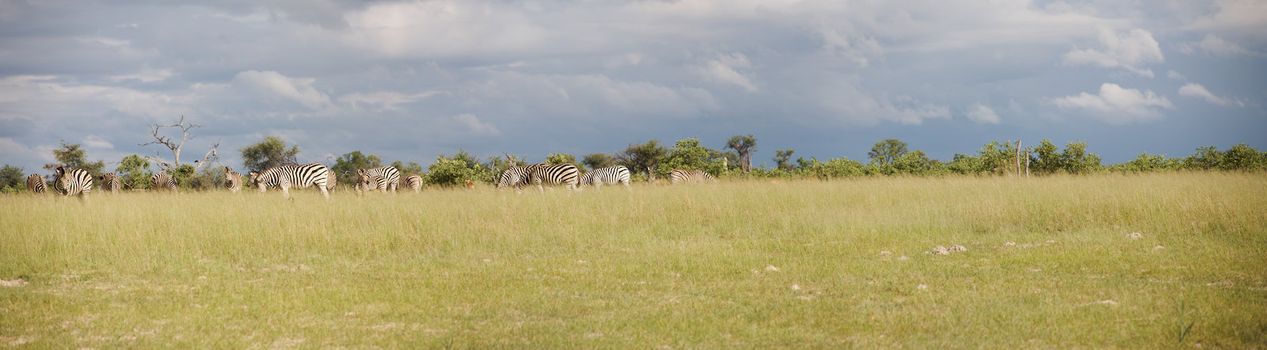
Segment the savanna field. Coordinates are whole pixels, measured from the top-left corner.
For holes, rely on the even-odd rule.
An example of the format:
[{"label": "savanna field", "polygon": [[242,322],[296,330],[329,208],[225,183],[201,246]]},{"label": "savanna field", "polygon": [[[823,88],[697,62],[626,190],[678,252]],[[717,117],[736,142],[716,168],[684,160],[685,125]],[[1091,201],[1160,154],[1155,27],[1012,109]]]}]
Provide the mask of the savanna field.
[{"label": "savanna field", "polygon": [[739,181],[690,186],[638,185],[572,193],[559,189],[518,193],[487,188],[356,195],[341,187],[327,203],[314,190],[299,190],[287,201],[277,192],[218,192],[94,194],[86,201],[51,196],[6,195],[0,203],[0,347],[63,348],[369,348],[378,347],[535,348],[1267,348],[1267,177],[1259,173],[1171,173],[1167,174],[1021,178],[868,178],[832,181]]}]

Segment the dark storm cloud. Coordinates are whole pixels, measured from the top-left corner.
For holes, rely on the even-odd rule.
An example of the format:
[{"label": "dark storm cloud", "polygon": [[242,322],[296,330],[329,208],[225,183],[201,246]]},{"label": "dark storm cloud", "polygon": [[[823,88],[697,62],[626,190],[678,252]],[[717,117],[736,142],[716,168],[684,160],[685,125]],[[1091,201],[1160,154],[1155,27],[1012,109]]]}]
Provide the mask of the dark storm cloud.
[{"label": "dark storm cloud", "polygon": [[540,160],[546,152],[612,152],[636,142],[694,137],[719,148],[729,134],[757,134],[761,161],[778,148],[798,148],[798,155],[864,157],[869,144],[880,138],[899,137],[939,158],[971,152],[992,139],[1085,140],[1112,161],[1144,151],[1183,154],[1200,145],[1245,142],[1264,147],[1252,131],[1267,129],[1262,102],[1267,86],[1260,78],[1267,56],[1267,6],[1251,1],[1164,1],[1151,5],[1096,1],[978,1],[947,3],[932,1],[692,1],[607,3],[471,1],[378,2],[351,1],[183,2],[2,2],[0,13],[0,158],[30,168],[46,161],[59,140],[89,144],[90,157],[111,160],[130,153],[152,154],[156,149],[136,146],[146,141],[146,125],[186,116],[202,125],[192,150],[220,142],[229,163],[237,164],[236,150],[271,134],[301,145],[303,160],[319,161],[354,149],[421,163],[463,149],[487,157],[509,152]]}]

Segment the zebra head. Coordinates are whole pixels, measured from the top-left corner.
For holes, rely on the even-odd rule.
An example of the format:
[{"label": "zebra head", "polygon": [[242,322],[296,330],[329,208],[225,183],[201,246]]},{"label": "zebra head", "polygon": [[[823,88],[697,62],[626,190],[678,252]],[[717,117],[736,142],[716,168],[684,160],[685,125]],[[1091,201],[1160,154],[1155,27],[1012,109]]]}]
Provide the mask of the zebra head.
[{"label": "zebra head", "polygon": [[67,176],[67,169],[64,168],[64,166],[58,166],[55,170],[55,179],[58,189],[63,192],[68,193],[72,182],[71,176]]},{"label": "zebra head", "polygon": [[224,166],[224,173],[226,176],[227,177],[232,174],[234,173],[232,169],[226,166],[225,168]]},{"label": "zebra head", "polygon": [[255,171],[251,171],[248,175],[248,183],[253,185],[259,188],[260,192],[266,191],[266,185],[260,173]]}]

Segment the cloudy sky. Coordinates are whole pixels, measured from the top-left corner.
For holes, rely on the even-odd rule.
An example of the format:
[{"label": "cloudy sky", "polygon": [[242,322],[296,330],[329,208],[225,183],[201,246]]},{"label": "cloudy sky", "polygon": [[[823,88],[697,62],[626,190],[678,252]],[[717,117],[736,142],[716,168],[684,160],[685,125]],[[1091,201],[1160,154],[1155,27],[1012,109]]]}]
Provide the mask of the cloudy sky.
[{"label": "cloudy sky", "polygon": [[86,145],[90,158],[113,162],[130,153],[152,154],[161,149],[137,145],[148,141],[148,124],[170,122],[183,115],[202,126],[185,150],[187,162],[218,140],[226,163],[240,167],[237,150],[270,134],[301,146],[301,161],[327,161],[334,155],[358,150],[428,165],[438,154],[466,150],[483,157],[511,153],[539,161],[548,152],[586,153],[619,151],[631,143],[697,137],[708,146],[721,147],[729,135],[754,133],[758,138],[757,162],[769,164],[775,149],[794,148],[797,156],[864,158],[871,143],[894,136],[940,159],[975,151],[988,140],[1085,141],[1108,161],[1124,161],[1141,152],[1185,156],[1198,146],[1267,145],[1267,0],[968,1],[655,0],[637,1],[222,1],[216,6],[182,2],[0,1],[0,162],[38,170],[61,140]]}]

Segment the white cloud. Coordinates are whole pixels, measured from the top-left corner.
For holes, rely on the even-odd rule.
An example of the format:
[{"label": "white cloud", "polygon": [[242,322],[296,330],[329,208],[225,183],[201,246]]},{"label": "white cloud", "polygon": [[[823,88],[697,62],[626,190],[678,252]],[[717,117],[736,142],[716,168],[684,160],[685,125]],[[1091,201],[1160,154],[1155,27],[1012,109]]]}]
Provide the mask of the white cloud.
[{"label": "white cloud", "polygon": [[1201,41],[1181,44],[1177,47],[1186,54],[1192,54],[1200,51],[1210,55],[1219,56],[1236,56],[1240,55],[1247,56],[1263,56],[1258,52],[1252,51],[1232,42],[1230,42],[1212,34],[1207,34]]},{"label": "white cloud", "polygon": [[469,114],[460,114],[452,117],[452,120],[456,122],[464,128],[468,132],[479,135],[496,136],[501,134],[501,131],[493,124],[480,120],[476,115],[467,113]]},{"label": "white cloud", "polygon": [[114,145],[108,141],[101,137],[96,135],[87,135],[83,140],[84,145],[90,148],[103,149],[113,149]]},{"label": "white cloud", "polygon": [[174,75],[172,69],[149,69],[147,68],[135,73],[110,76],[109,80],[116,82],[132,80],[145,83],[160,82],[166,80]]},{"label": "white cloud", "polygon": [[439,91],[425,91],[411,94],[407,94],[391,91],[377,91],[379,92],[359,93],[355,93],[344,95],[339,97],[339,102],[355,110],[372,109],[380,111],[392,111],[399,110],[401,106],[434,96],[446,93]]},{"label": "white cloud", "polygon": [[827,81],[817,92],[817,98],[822,107],[832,114],[834,120],[852,124],[872,125],[882,122],[893,122],[909,125],[918,125],[927,120],[936,119],[947,119],[952,116],[948,106],[924,102],[905,95],[890,97],[883,95],[878,96],[853,83],[842,81]]},{"label": "white cloud", "polygon": [[11,76],[0,78],[0,118],[10,118],[36,116],[69,117],[100,117],[101,110],[113,110],[127,115],[152,119],[165,118],[192,113],[191,107],[197,98],[178,92],[154,92],[114,86],[85,84],[66,82],[58,76]]},{"label": "white cloud", "polygon": [[1267,33],[1267,2],[1259,0],[1217,0],[1214,5],[1218,10],[1207,16],[1203,16],[1190,23],[1189,27],[1193,29],[1235,31],[1260,37]]},{"label": "white cloud", "polygon": [[988,106],[979,103],[973,105],[967,110],[965,114],[968,119],[977,123],[988,124],[996,124],[1000,123],[1000,117],[993,109]]},{"label": "white cloud", "polygon": [[1182,96],[1201,98],[1210,103],[1222,106],[1233,106],[1244,107],[1245,103],[1239,100],[1217,96],[1210,92],[1202,85],[1194,83],[1187,83],[1179,89],[1179,94]]},{"label": "white cloud", "polygon": [[756,92],[758,88],[747,75],[738,71],[738,69],[747,69],[752,67],[751,63],[746,56],[740,53],[734,53],[726,55],[721,55],[715,59],[709,60],[703,69],[704,73],[710,78],[716,81],[741,87],[748,92]]},{"label": "white cloud", "polygon": [[1187,79],[1184,75],[1176,71],[1172,70],[1168,70],[1167,73],[1167,77],[1172,80],[1174,80],[1183,81]]},{"label": "white cloud", "polygon": [[238,73],[234,78],[234,82],[253,89],[257,91],[295,102],[311,110],[318,111],[333,109],[334,105],[328,95],[316,89],[313,85],[316,79],[308,78],[290,78],[275,71],[261,71],[251,70]]},{"label": "white cloud", "polygon": [[1099,94],[1091,94],[1084,92],[1078,95],[1054,98],[1048,101],[1063,109],[1080,109],[1088,111],[1105,122],[1111,124],[1125,124],[1156,119],[1160,116],[1160,109],[1173,109],[1172,103],[1163,96],[1159,96],[1151,91],[1142,92],[1135,89],[1126,89],[1112,83],[1103,83],[1100,88]]},{"label": "white cloud", "polygon": [[1073,65],[1094,65],[1107,68],[1120,68],[1150,78],[1154,76],[1153,72],[1145,67],[1146,64],[1164,62],[1164,57],[1157,42],[1149,32],[1141,29],[1132,29],[1124,33],[1119,34],[1105,28],[1099,34],[1100,49],[1075,49],[1066,53],[1063,57],[1065,63]]}]

